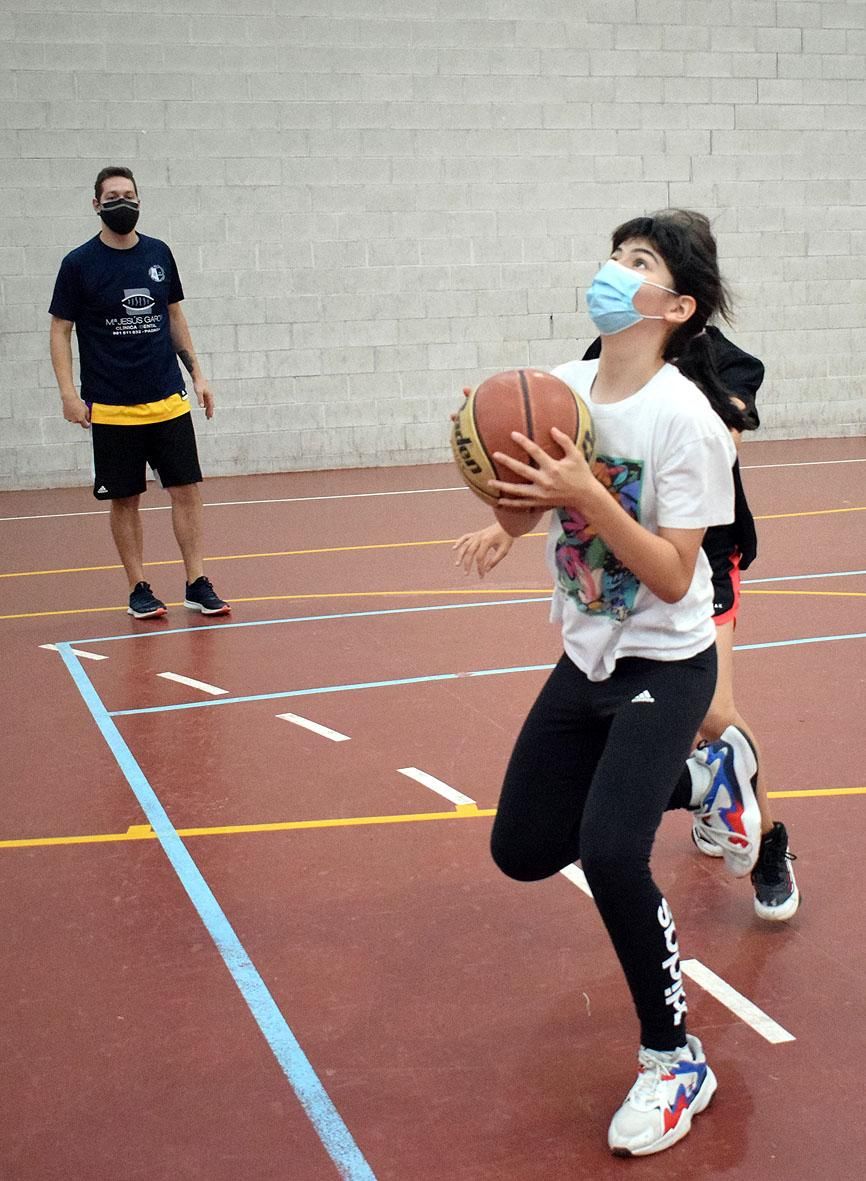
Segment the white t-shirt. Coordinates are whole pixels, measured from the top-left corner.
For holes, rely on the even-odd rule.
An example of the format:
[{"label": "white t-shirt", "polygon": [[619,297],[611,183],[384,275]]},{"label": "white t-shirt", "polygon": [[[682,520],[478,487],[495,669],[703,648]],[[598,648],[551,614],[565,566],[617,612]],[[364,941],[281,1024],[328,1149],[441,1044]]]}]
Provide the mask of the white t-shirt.
[{"label": "white t-shirt", "polygon": [[[737,454],[729,432],[700,390],[673,366],[666,363],[646,385],[623,401],[609,404],[593,403],[590,392],[599,361],[574,361],[552,370],[576,391],[591,409],[596,439],[595,472],[627,512],[652,534],[660,528],[694,529],[730,523],[735,515],[732,467]],[[630,656],[666,661],[689,659],[714,642],[711,569],[703,548],[699,552],[693,579],[685,597],[673,604],[665,603],[638,580],[618,559],[578,512],[559,508],[552,515],[546,555],[556,583],[550,619],[561,622],[565,652],[592,682],[608,679],[618,659]]]}]

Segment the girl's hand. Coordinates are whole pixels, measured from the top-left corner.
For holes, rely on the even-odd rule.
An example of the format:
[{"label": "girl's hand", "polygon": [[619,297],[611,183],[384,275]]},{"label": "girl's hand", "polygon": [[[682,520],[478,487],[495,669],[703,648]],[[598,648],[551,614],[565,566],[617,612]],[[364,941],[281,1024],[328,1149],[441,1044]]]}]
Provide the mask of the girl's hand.
[{"label": "girl's hand", "polygon": [[452,547],[457,553],[456,565],[462,565],[465,574],[469,574],[474,561],[480,578],[495,567],[510,551],[514,538],[495,522],[486,528],[461,536]]},{"label": "girl's hand", "polygon": [[498,463],[506,466],[527,482],[519,484],[495,480],[490,481],[491,488],[498,489],[500,495],[499,504],[507,508],[530,508],[571,507],[580,509],[587,496],[599,486],[583,454],[567,434],[553,427],[550,434],[565,454],[561,460],[554,460],[535,443],[519,432],[512,432],[511,438],[519,444],[536,466],[515,460],[500,452],[495,453],[494,457]]}]

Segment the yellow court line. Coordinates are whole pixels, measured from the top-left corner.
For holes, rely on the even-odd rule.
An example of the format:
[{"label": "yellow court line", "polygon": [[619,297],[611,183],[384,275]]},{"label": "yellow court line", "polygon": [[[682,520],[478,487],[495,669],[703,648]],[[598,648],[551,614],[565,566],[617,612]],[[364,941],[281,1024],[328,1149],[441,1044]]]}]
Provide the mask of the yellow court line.
[{"label": "yellow court line", "polygon": [[[177,829],[177,834],[182,837],[234,835],[249,833],[331,828],[490,817],[495,815],[496,809],[479,809],[475,804],[459,804],[454,810],[446,812],[324,819],[318,820]],[[131,826],[125,833],[96,834],[61,837],[0,840],[0,848],[17,848],[43,846],[106,843],[158,839],[149,824]]]},{"label": "yellow court line", "polygon": [[[302,556],[359,552],[381,550],[415,548],[431,546],[454,545],[455,538],[388,543],[374,543],[362,545],[323,547],[283,551],[218,555],[204,557],[204,562],[220,562],[236,560],[250,560],[291,556]],[[102,572],[122,569],[121,564],[108,564],[91,566],[23,571],[0,572],[0,579],[5,579],[93,572]],[[866,511],[866,506],[854,506],[843,508],[763,515],[754,518],[760,521]],[[182,564],[182,559],[146,561],[144,567],[178,566]],[[540,538],[548,536],[546,531],[526,533],[523,538]]]},{"label": "yellow court line", "polygon": [[[488,588],[431,589],[379,591],[322,592],[307,594],[242,597],[231,597],[232,604],[280,601],[342,599],[414,596],[494,596],[535,594],[547,596],[551,595],[551,588]],[[74,615],[105,612],[127,612],[126,606],[113,606],[58,610],[0,615],[0,621],[41,617]],[[167,607],[181,607],[182,602],[168,602]],[[154,624],[153,629],[158,634],[160,624]]]},{"label": "yellow court line", "polygon": [[771,520],[790,518],[807,517],[821,515],[830,515],[866,511],[866,506],[850,506],[842,508],[805,511],[790,513],[766,514],[754,517],[756,521]]},{"label": "yellow court line", "polygon": [[839,796],[866,794],[866,787],[853,787],[851,788],[816,789],[772,791],[766,793],[769,798],[797,798]]},{"label": "yellow court line", "polygon": [[[453,811],[444,812],[322,819],[316,820],[186,828],[175,830],[180,837],[217,836],[270,832],[348,827],[492,817],[496,814],[496,809],[483,809],[474,804],[458,804]],[[0,849],[123,842],[158,839],[149,824],[131,825],[126,832],[55,837],[0,840]],[[866,786],[849,788],[813,789],[767,792],[768,798],[794,798],[866,795]]]}]

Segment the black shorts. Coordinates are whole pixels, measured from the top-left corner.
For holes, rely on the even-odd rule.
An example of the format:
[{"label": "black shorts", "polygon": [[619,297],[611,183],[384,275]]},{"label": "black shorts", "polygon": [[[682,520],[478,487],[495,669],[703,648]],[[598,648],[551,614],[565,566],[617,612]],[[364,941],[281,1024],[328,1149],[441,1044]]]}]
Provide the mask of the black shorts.
[{"label": "black shorts", "polygon": [[186,413],[166,421],[136,425],[108,425],[94,422],[91,426],[94,466],[94,496],[99,500],[119,499],[138,495],[146,490],[146,465],[150,465],[159,477],[163,488],[192,484],[202,480],[191,413]]}]

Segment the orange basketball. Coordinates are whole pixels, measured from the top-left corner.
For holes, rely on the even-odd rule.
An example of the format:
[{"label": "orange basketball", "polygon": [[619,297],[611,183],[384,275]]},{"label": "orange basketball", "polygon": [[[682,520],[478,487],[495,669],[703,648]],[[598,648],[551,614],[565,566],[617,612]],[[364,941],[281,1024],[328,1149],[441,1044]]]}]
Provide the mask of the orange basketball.
[{"label": "orange basketball", "polygon": [[562,458],[563,452],[550,435],[551,427],[557,427],[569,436],[582,450],[589,463],[593,460],[594,438],[590,412],[584,402],[568,384],[551,374],[533,369],[518,369],[497,374],[483,381],[467,398],[455,418],[451,435],[451,447],[461,476],[470,489],[488,504],[495,505],[499,494],[487,486],[490,479],[498,479],[513,483],[523,482],[517,474],[493,459],[494,452],[500,452],[523,462],[528,462],[527,454],[511,439],[511,431],[522,432],[554,459]]}]

